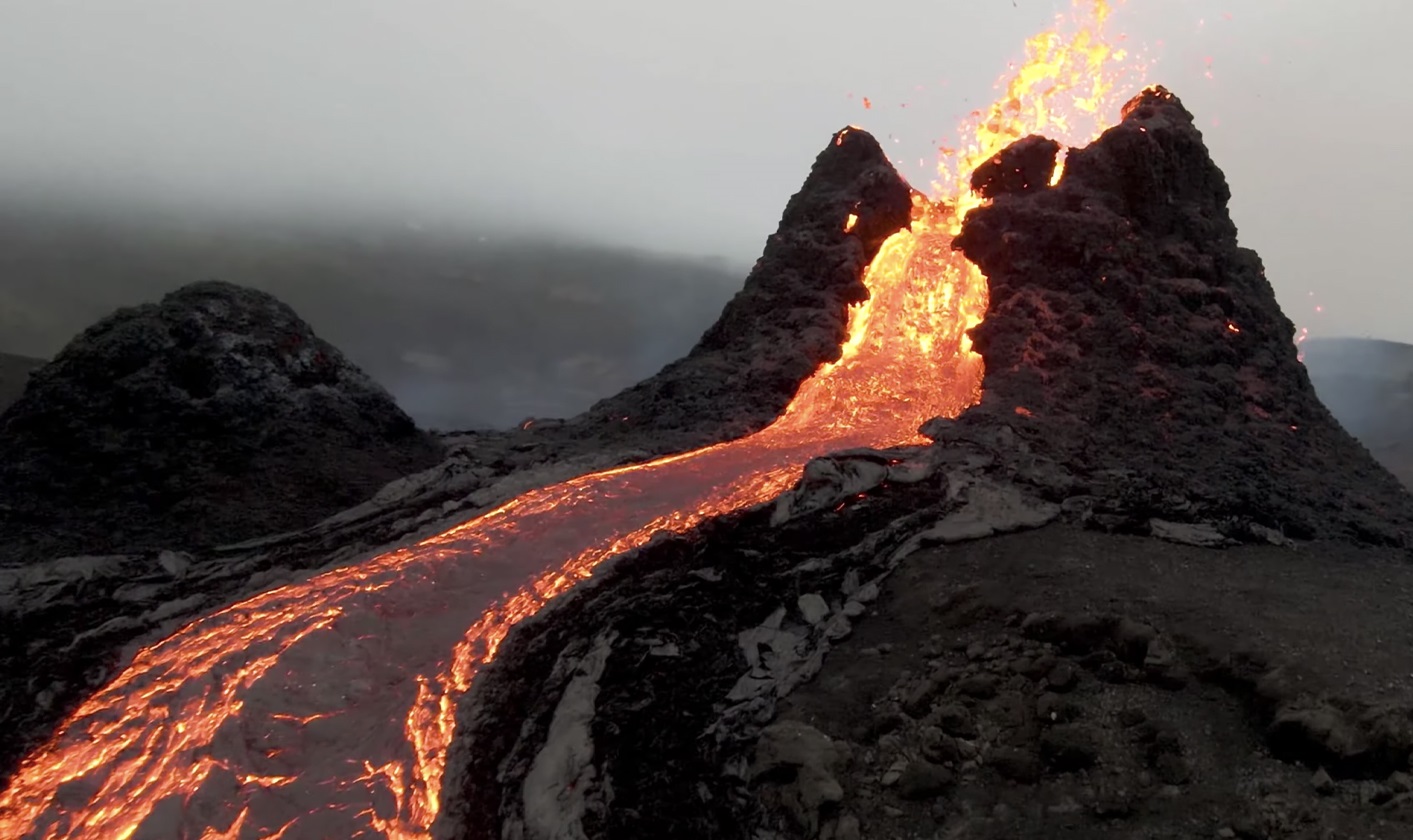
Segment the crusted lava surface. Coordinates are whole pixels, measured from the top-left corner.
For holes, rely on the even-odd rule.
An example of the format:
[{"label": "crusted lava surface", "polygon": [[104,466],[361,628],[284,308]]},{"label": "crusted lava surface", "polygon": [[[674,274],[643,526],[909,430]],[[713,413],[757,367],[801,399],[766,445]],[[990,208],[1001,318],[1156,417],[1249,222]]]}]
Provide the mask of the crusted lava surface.
[{"label": "crusted lava surface", "polygon": [[987,367],[984,402],[961,422],[986,424],[1010,415],[1021,437],[1087,475],[1116,469],[1133,473],[1128,486],[1156,510],[1169,498],[1191,499],[1190,516],[1254,521],[1298,539],[1345,537],[1406,546],[1413,523],[1413,498],[1338,424],[1317,397],[1293,343],[1295,328],[1280,310],[1257,253],[1240,246],[1227,207],[1230,193],[1224,176],[1208,155],[1191,115],[1173,94],[1158,88],[1129,102],[1122,121],[1088,147],[1069,152],[1061,181],[1052,189],[1000,192],[989,205],[972,211],[955,243],[989,278],[992,306],[972,337]]},{"label": "crusted lava surface", "polygon": [[1135,98],[1120,124],[1070,157],[1055,188],[1037,139],[1002,154],[979,179],[995,200],[971,214],[957,243],[991,278],[990,310],[974,339],[987,364],[983,402],[957,419],[925,422],[931,446],[841,453],[811,462],[797,487],[775,502],[632,551],[516,628],[461,702],[436,837],[443,838],[544,837],[865,838],[1113,836],[1282,838],[1405,837],[1413,826],[1413,689],[1406,623],[1413,582],[1406,554],[1410,497],[1317,401],[1256,254],[1237,246],[1225,182],[1181,102],[1160,88]]}]

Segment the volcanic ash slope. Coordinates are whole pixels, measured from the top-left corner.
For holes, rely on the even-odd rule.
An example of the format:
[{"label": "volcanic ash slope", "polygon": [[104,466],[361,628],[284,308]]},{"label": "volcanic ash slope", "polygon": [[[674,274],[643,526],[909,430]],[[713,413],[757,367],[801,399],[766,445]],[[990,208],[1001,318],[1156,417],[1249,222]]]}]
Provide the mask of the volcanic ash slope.
[{"label": "volcanic ash slope", "polygon": [[[983,403],[957,420],[926,423],[933,446],[846,453],[812,461],[798,485],[774,504],[731,516],[632,553],[516,628],[460,705],[438,837],[858,838],[863,837],[1408,837],[1413,826],[1413,636],[1404,617],[1413,603],[1413,576],[1402,548],[1413,511],[1405,491],[1329,418],[1295,359],[1292,334],[1253,253],[1237,247],[1225,182],[1181,102],[1159,88],[1131,101],[1120,124],[1071,157],[1056,188],[1040,177],[982,179],[996,200],[972,214],[958,243],[991,277],[991,307],[975,338],[988,370]],[[1032,140],[1002,155],[997,167],[1049,168]]]}]

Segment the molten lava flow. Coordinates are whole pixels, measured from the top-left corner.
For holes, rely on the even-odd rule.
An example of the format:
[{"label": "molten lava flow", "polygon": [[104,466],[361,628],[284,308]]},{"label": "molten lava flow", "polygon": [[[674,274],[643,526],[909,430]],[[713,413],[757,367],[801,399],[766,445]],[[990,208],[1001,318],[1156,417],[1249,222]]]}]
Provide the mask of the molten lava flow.
[{"label": "molten lava flow", "polygon": [[[1006,82],[1004,96],[985,113],[978,112],[960,151],[941,160],[937,202],[918,201],[913,228],[888,239],[866,273],[870,300],[852,310],[842,357],[807,380],[778,422],[750,437],[643,464],[610,470],[531,492],[436,537],[266,593],[192,622],[162,642],[141,650],[123,673],[82,705],[43,748],[29,756],[0,801],[0,837],[87,838],[424,837],[439,805],[445,751],[453,735],[454,704],[514,624],[584,578],[603,560],[643,544],[659,531],[680,532],[714,516],[773,498],[792,483],[806,460],[841,448],[915,443],[920,422],[938,415],[954,416],[980,398],[982,368],[966,334],[987,308],[985,278],[949,247],[964,214],[980,200],[964,188],[972,168],[1014,140],[1035,131],[1079,143],[1098,133],[1098,114],[1116,110],[1110,97],[1126,56],[1102,37],[1109,8],[1101,1],[1027,44],[1028,59]],[[513,595],[501,598],[533,569],[548,569]]]}]

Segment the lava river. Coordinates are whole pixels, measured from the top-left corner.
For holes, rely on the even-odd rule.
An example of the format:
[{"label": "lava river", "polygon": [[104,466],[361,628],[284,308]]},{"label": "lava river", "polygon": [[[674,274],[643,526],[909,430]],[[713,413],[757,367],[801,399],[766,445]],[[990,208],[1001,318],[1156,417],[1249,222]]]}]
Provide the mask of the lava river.
[{"label": "lava river", "polygon": [[974,115],[961,152],[944,151],[937,204],[919,202],[913,229],[890,237],[867,272],[870,299],[850,312],[849,341],[840,360],[815,372],[777,423],[752,436],[656,461],[594,474],[531,492],[438,536],[262,594],[198,620],[137,654],[129,666],[67,719],[52,740],[27,758],[0,800],[0,836],[8,838],[421,838],[435,815],[456,700],[514,623],[589,574],[600,561],[644,543],[658,530],[683,531],[706,518],[770,499],[792,484],[808,459],[842,448],[911,443],[922,420],[961,412],[981,394],[982,367],[965,334],[986,311],[986,283],[978,271],[949,248],[961,215],[978,201],[962,186],[973,167],[1010,142],[1036,130],[1078,143],[1092,138],[1117,77],[1135,68],[1101,37],[1106,6],[1079,5],[1071,35],[1046,32],[1028,42],[1028,61],[1012,73],[996,106]]}]

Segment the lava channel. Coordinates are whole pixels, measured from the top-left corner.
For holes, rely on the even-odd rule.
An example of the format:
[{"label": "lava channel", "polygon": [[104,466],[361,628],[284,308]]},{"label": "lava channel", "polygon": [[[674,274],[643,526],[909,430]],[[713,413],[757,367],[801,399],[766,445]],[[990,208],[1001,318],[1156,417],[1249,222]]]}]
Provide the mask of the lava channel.
[{"label": "lava channel", "polygon": [[1028,61],[1015,70],[996,105],[973,116],[960,152],[943,151],[937,204],[921,203],[913,227],[887,240],[865,276],[871,298],[851,311],[848,342],[839,361],[817,370],[776,423],[749,437],[653,462],[601,472],[531,492],[436,537],[258,595],[187,625],[168,638],[140,651],[124,672],[75,710],[49,742],[26,759],[0,800],[0,837],[136,839],[150,838],[425,838],[438,806],[445,751],[452,736],[455,701],[514,624],[588,575],[599,562],[646,542],[658,530],[683,531],[708,518],[770,499],[791,485],[808,459],[841,449],[918,442],[916,427],[933,416],[958,414],[981,396],[982,367],[965,334],[986,312],[986,283],[978,270],[949,247],[964,212],[980,201],[962,186],[975,165],[1029,132],[1046,131],[1077,143],[1097,134],[1099,110],[1117,111],[1109,97],[1116,78],[1136,67],[1101,37],[1108,8],[1100,2],[1077,6],[1078,32],[1045,32],[1027,43]]}]

